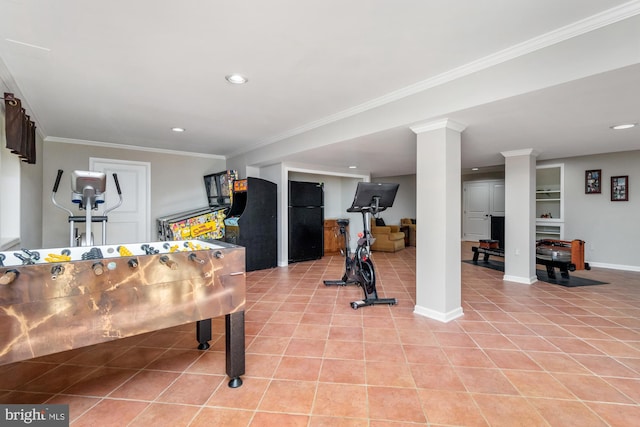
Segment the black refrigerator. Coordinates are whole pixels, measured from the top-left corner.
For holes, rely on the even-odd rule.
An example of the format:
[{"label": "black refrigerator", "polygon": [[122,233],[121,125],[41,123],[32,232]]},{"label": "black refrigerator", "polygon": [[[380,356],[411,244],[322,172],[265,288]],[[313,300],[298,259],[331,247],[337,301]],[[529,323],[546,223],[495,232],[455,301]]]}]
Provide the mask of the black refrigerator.
[{"label": "black refrigerator", "polygon": [[289,180],[288,185],[288,227],[289,232],[288,251],[288,262],[298,262],[323,258],[324,250],[323,234],[324,210],[324,191],[322,183],[294,181]]}]

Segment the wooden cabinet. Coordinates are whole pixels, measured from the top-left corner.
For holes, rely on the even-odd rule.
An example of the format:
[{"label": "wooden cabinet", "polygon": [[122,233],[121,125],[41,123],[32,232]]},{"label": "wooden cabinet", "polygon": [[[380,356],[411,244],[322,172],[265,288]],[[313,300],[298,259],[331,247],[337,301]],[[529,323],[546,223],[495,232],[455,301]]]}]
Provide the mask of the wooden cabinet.
[{"label": "wooden cabinet", "polygon": [[[340,228],[337,223],[337,219],[324,219],[324,255],[332,255],[341,254],[341,250],[343,250],[345,246],[344,241],[344,237],[340,233]],[[347,235],[348,233],[348,226],[347,228]]]}]

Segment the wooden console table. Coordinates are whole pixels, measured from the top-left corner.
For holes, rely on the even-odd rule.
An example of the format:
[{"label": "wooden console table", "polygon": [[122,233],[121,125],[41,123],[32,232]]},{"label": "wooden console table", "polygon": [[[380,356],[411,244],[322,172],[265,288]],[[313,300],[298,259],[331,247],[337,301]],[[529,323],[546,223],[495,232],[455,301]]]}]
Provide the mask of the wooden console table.
[{"label": "wooden console table", "polygon": [[[337,223],[337,219],[324,219],[324,255],[332,255],[341,254],[341,251],[344,250],[344,236],[340,235],[340,228]],[[347,227],[347,234],[348,232],[348,225]]]}]

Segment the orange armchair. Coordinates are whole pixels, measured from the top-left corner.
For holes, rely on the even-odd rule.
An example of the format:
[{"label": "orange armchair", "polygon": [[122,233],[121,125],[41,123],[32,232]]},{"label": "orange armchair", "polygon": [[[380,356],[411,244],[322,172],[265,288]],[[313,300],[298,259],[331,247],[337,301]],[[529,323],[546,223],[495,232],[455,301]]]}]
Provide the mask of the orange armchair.
[{"label": "orange armchair", "polygon": [[371,235],[375,238],[375,242],[371,245],[371,249],[374,251],[395,252],[405,248],[404,237],[405,239],[405,234],[399,231],[400,227],[396,225],[384,226],[377,226],[374,218],[371,218]]}]

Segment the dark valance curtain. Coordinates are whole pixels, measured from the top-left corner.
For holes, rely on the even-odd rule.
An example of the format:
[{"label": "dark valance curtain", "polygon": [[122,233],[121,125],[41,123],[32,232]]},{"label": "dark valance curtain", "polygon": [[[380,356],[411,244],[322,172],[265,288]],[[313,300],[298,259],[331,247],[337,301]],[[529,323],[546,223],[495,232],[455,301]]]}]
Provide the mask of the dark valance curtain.
[{"label": "dark valance curtain", "polygon": [[20,157],[22,161],[31,164],[36,164],[36,152],[35,145],[36,141],[35,134],[36,127],[34,122],[30,120],[30,117],[22,107],[20,99],[15,98],[12,93],[4,93],[5,107],[6,139],[6,148]]}]

